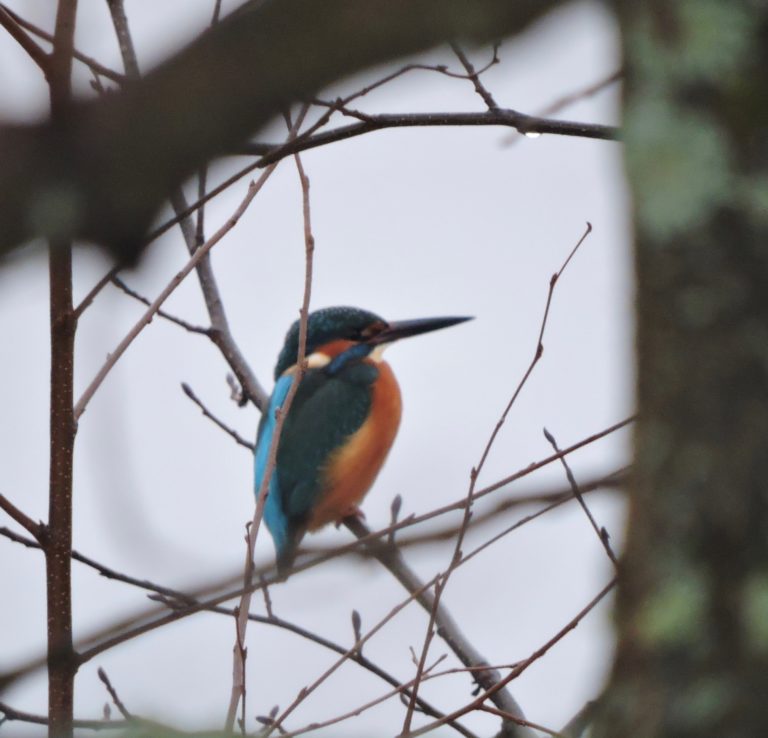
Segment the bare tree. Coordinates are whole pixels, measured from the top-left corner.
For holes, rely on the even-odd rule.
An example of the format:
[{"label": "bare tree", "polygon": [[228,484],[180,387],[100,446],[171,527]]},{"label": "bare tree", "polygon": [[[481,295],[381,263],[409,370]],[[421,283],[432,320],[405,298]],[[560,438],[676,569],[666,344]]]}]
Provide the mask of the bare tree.
[{"label": "bare tree", "polygon": [[[0,4],[0,23],[44,74],[50,88],[51,118],[37,125],[0,125],[0,233],[4,252],[35,236],[49,239],[51,328],[50,476],[48,521],[36,523],[12,498],[0,495],[0,506],[25,533],[3,527],[4,537],[45,554],[48,613],[47,653],[0,672],[1,691],[46,664],[50,691],[47,715],[30,714],[0,702],[4,720],[48,724],[49,736],[68,738],[77,727],[173,730],[134,715],[104,672],[99,674],[122,720],[77,720],[74,713],[75,678],[79,667],[112,648],[205,610],[235,619],[233,680],[224,732],[253,732],[246,704],[247,627],[253,620],[291,632],[339,655],[329,668],[300,691],[287,707],[259,718],[265,733],[296,735],[339,722],[394,697],[405,704],[400,735],[417,736],[444,725],[472,737],[463,718],[481,710],[501,719],[501,736],[580,735],[595,721],[598,735],[764,735],[768,717],[760,692],[765,666],[766,497],[761,487],[765,430],[763,316],[765,201],[766,13],[754,3],[682,3],[670,9],[619,4],[626,61],[626,142],[637,215],[639,415],[628,546],[619,564],[607,534],[588,506],[587,492],[624,483],[623,469],[580,484],[568,464],[568,455],[631,423],[629,418],[563,449],[548,431],[554,453],[492,484],[479,485],[478,477],[510,410],[541,358],[553,294],[592,226],[562,250],[561,267],[552,275],[532,357],[473,468],[465,495],[446,507],[402,518],[398,500],[393,503],[391,525],[373,532],[355,519],[345,523],[358,540],[333,549],[307,550],[294,569],[299,572],[345,555],[376,559],[402,583],[407,594],[373,627],[352,613],[353,643],[347,647],[274,614],[269,594],[277,575],[253,562],[265,490],[261,491],[248,533],[245,569],[231,578],[184,591],[122,573],[72,549],[73,458],[78,422],[125,351],[156,316],[208,337],[230,367],[237,401],[264,409],[267,394],[235,339],[209,253],[230,232],[276,169],[294,162],[302,195],[306,273],[301,319],[308,317],[314,249],[309,178],[301,163],[300,152],[391,126],[506,126],[520,133],[615,139],[619,132],[604,124],[565,121],[501,108],[464,44],[518,33],[558,3],[446,2],[252,1],[223,19],[214,3],[211,27],[189,46],[142,77],[122,0],[107,0],[125,70],[112,70],[74,48],[77,0],[60,0],[52,34]],[[478,651],[448,610],[443,595],[455,570],[533,517],[529,515],[491,533],[485,526],[521,500],[478,513],[475,506],[509,484],[555,462],[564,465],[568,486],[534,498],[536,517],[573,499],[581,506],[616,573],[584,608],[565,617],[562,628],[517,664],[495,664]],[[514,680],[571,631],[619,583],[619,650],[612,682],[598,710],[589,704],[564,727],[540,726],[528,720],[513,693]],[[73,395],[77,322],[111,284],[147,308],[76,399]],[[484,109],[478,112],[368,114],[359,108],[362,96],[418,69],[471,85]],[[72,560],[152,594],[155,604],[72,642]],[[317,724],[287,723],[296,708],[346,662],[354,662],[388,684],[381,697]],[[363,652],[365,643],[412,600],[429,616],[409,680],[396,677]],[[177,225],[190,255],[185,265],[153,300],[133,290],[119,272],[154,240]],[[322,100],[317,90],[344,75],[443,42],[450,42],[457,66],[406,64],[340,99]],[[424,697],[423,685],[450,672],[431,646],[436,635],[450,648],[477,691],[462,705],[439,706]],[[72,247],[81,238],[96,242],[118,260],[77,306],[72,299]],[[200,327],[163,309],[166,301],[193,270],[198,277],[210,324]],[[255,170],[261,172],[225,225],[206,237],[205,204]],[[445,564],[425,581],[412,570],[401,551],[445,540],[452,548]],[[248,154],[253,160],[209,191],[205,166],[215,157],[230,153]],[[70,78],[74,62],[88,65],[98,94],[93,100],[72,102]],[[271,143],[249,138],[280,112],[286,117],[284,141]],[[186,387],[187,396],[241,447],[250,445]],[[435,532],[420,525],[456,510],[462,519]],[[176,214],[150,232],[151,221],[169,199]],[[181,184],[195,176],[198,196],[190,205]],[[261,591],[267,615],[251,612],[251,595]],[[483,542],[468,548],[468,533],[479,532]],[[487,67],[499,61],[494,46]],[[592,95],[602,84],[572,96]],[[332,126],[343,115],[354,122]]]}]

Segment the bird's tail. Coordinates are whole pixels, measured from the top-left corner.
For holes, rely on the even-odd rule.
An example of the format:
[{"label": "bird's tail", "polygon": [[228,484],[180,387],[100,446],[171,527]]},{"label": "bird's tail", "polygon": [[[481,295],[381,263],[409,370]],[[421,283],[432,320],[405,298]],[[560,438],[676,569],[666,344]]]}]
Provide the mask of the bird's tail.
[{"label": "bird's tail", "polygon": [[278,576],[282,578],[287,578],[293,568],[298,552],[298,545],[305,532],[305,527],[296,528],[289,532],[282,545],[277,552],[276,563]]},{"label": "bird's tail", "polygon": [[287,548],[277,554],[276,564],[278,576],[281,578],[287,578],[293,567],[297,552],[295,547]]}]

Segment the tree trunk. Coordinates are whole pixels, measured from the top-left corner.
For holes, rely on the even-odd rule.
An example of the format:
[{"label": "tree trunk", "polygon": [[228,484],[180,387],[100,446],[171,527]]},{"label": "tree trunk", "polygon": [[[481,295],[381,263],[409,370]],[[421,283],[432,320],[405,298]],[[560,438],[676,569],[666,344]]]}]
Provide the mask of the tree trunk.
[{"label": "tree trunk", "polygon": [[768,5],[748,0],[683,0],[675,2],[620,2],[626,62],[625,119],[627,167],[634,198],[636,229],[638,389],[640,418],[635,436],[636,472],[631,493],[629,529],[617,603],[619,638],[617,658],[595,736],[730,738],[768,736],[768,260]]}]

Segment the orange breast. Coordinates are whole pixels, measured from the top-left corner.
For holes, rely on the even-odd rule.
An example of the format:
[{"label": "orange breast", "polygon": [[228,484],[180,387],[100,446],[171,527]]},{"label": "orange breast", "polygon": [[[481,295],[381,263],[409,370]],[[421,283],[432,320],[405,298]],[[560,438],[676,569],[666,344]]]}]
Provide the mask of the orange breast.
[{"label": "orange breast", "polygon": [[315,530],[331,522],[335,522],[352,513],[372,485],[382,466],[395,438],[401,417],[401,398],[398,384],[390,367],[385,361],[376,364],[380,374],[374,385],[371,410],[366,422],[351,436],[347,443],[333,454],[325,470],[326,488],[312,515],[308,525],[309,530]]}]

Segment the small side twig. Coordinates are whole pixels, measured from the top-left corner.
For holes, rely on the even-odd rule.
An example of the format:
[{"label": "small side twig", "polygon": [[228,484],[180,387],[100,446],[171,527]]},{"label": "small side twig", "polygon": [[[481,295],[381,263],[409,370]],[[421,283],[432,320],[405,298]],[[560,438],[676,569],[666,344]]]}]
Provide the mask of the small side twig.
[{"label": "small side twig", "polygon": [[[436,596],[428,588],[441,578],[439,574],[425,585],[408,565],[398,549],[379,540],[371,540],[369,528],[356,517],[344,518],[344,524],[357,538],[366,540],[366,547],[370,552],[404,587],[429,614],[437,628],[437,632],[454,653],[462,664],[468,667],[481,667],[472,674],[483,690],[490,690],[501,681],[499,673],[490,667],[488,662],[465,636],[442,603],[435,603]],[[513,697],[508,691],[499,695],[500,689],[493,692],[493,698],[501,708],[517,714],[523,714]],[[467,561],[472,554],[462,559]]]},{"label": "small side twig", "polygon": [[567,738],[558,732],[541,725],[519,717],[497,708],[486,705],[480,705],[478,710],[489,713],[500,717],[504,720],[522,726],[534,729],[556,738]]},{"label": "small side twig", "polygon": [[251,451],[255,448],[254,444],[246,440],[235,431],[214,415],[208,409],[204,404],[197,396],[192,389],[186,382],[182,382],[181,387],[186,396],[197,405],[205,417],[212,421],[218,427],[235,440],[238,444]]},{"label": "small side twig", "polygon": [[[16,709],[4,702],[0,702],[0,714],[3,716],[0,720],[0,728],[4,722],[16,721],[30,724],[45,725],[49,725],[49,718],[45,715],[40,715],[19,710]],[[73,728],[87,729],[96,731],[105,730],[114,730],[123,729],[135,725],[134,721],[130,722],[123,720],[114,721],[108,720],[92,720],[74,719],[72,723]]]},{"label": "small side twig", "polygon": [[[474,66],[458,44],[454,42],[450,44],[453,51],[466,71],[468,77],[472,82],[477,93],[482,99],[490,112],[499,109],[499,107],[489,90],[485,87],[480,78],[480,73],[475,70]],[[494,54],[492,63],[498,60],[497,55],[497,47],[494,47]]]},{"label": "small side twig", "polygon": [[7,514],[19,524],[39,542],[42,543],[44,538],[45,525],[41,522],[36,523],[17,507],[4,495],[0,494],[0,509],[4,510]]},{"label": "small side twig", "polygon": [[[210,336],[211,329],[194,325],[159,308],[156,314],[160,317],[175,324],[189,332]],[[146,306],[151,306],[151,301],[131,288],[122,280],[116,276],[112,276],[110,281],[119,289],[127,295]]]},{"label": "small side twig", "polygon": [[[619,565],[618,559],[611,547],[608,534],[606,529],[598,525],[585,501],[571,469],[566,459],[561,456],[560,461],[563,466],[574,496],[576,498],[594,530],[614,566],[618,569]],[[554,437],[545,427],[543,431],[545,437],[557,454],[560,450]]]},{"label": "small side twig", "polygon": [[[73,58],[88,66],[92,71],[121,85],[125,80],[124,76],[103,65],[94,59],[74,49],[73,52]],[[33,35],[49,43],[53,43],[53,35],[42,29],[24,18],[4,4],[0,4],[0,8],[9,16],[21,27]]]},{"label": "small side twig", "polygon": [[124,718],[129,721],[133,720],[133,716],[127,709],[117,693],[104,669],[100,666],[97,671],[97,674],[99,678],[105,686],[115,706]]},{"label": "small side twig", "polygon": [[450,719],[456,719],[481,707],[488,699],[492,699],[495,694],[510,682],[518,677],[531,665],[544,656],[547,652],[570,632],[577,627],[583,618],[597,606],[602,599],[610,593],[618,581],[614,578],[573,618],[540,648],[502,679],[479,695],[468,704],[450,713],[443,718],[432,722],[400,738],[412,738],[429,733]]},{"label": "small side twig", "polygon": [[92,304],[94,300],[107,284],[109,284],[119,271],[119,267],[113,267],[100,279],[81,301],[74,310],[74,317],[76,321],[88,307]]},{"label": "small side twig", "polygon": [[245,211],[274,171],[274,167],[269,167],[256,182],[251,182],[247,192],[239,206],[222,227],[201,247],[193,254],[182,269],[176,274],[153,302],[144,314],[113,351],[81,396],[74,408],[74,417],[76,421],[81,417],[90,400],[111,370],[139,334],[150,321],[165,301],[204,257],[239,221]]},{"label": "small side twig", "polygon": [[4,6],[0,4],[0,23],[17,42],[37,65],[47,78],[50,72],[50,57],[25,31],[11,12]]}]

